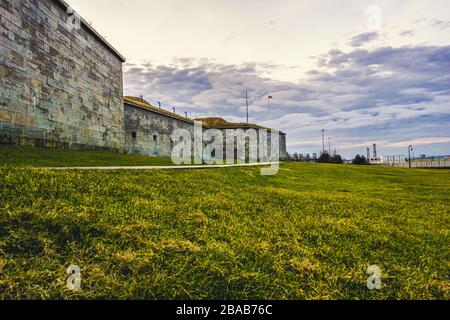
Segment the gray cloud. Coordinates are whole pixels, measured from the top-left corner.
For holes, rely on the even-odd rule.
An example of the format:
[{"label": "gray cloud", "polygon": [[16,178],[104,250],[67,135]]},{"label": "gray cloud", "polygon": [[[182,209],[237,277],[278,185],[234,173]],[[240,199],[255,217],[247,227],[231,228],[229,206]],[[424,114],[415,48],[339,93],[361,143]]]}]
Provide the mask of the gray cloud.
[{"label": "gray cloud", "polygon": [[[437,138],[450,137],[450,46],[406,46],[401,48],[385,47],[369,50],[356,49],[348,52],[333,50],[317,58],[317,68],[308,72],[307,77],[297,83],[278,81],[262,76],[264,70],[280,67],[268,64],[251,63],[240,65],[224,65],[214,63],[206,59],[198,60],[190,59],[176,60],[168,66],[139,65],[128,65],[125,71],[126,94],[142,95],[155,101],[163,101],[166,106],[175,106],[180,112],[186,111],[195,116],[221,116],[234,121],[243,121],[245,114],[245,90],[252,97],[250,109],[251,121],[278,128],[288,133],[289,150],[304,152],[320,151],[320,129],[324,127],[344,153],[365,150],[362,145],[378,141],[386,145],[386,150],[391,151],[388,146],[397,146],[406,141],[422,139],[431,146],[422,145],[424,152],[433,150],[433,139]],[[267,94],[273,95],[271,113],[267,111]]]},{"label": "gray cloud", "polygon": [[401,31],[399,34],[400,36],[409,37],[414,36],[415,33],[414,30],[403,30],[405,31]]},{"label": "gray cloud", "polygon": [[352,37],[349,42],[348,44],[352,47],[360,47],[364,45],[365,44],[377,39],[379,36],[380,35],[376,32],[366,32],[368,33],[363,33]]},{"label": "gray cloud", "polygon": [[441,30],[447,29],[450,28],[450,21],[436,20],[434,20],[430,22],[431,25]]},{"label": "gray cloud", "polygon": [[421,24],[426,24],[432,27],[434,27],[438,29],[439,30],[444,30],[450,28],[450,20],[439,20],[437,19],[431,20],[424,18],[416,20],[412,23],[420,25]]}]

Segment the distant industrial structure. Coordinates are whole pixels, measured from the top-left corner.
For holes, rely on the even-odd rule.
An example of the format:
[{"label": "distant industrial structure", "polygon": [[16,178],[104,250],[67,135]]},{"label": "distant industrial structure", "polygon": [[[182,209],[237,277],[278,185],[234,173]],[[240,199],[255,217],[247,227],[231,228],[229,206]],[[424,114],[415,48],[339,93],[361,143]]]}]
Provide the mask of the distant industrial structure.
[{"label": "distant industrial structure", "polygon": [[375,165],[395,166],[401,165],[406,163],[406,157],[403,155],[383,155],[375,159],[371,159],[370,164]]},{"label": "distant industrial structure", "polygon": [[408,146],[408,156],[402,155],[384,155],[378,156],[377,151],[377,145],[373,144],[373,152],[372,157],[370,153],[370,148],[367,148],[367,158],[370,165],[383,166],[419,168],[450,168],[450,156],[427,157],[423,155],[422,157],[418,158],[411,156],[412,146]]},{"label": "distant industrial structure", "polygon": [[373,155],[371,158],[370,152],[370,148],[367,148],[367,157],[369,164],[373,165],[386,166],[401,166],[406,163],[406,156],[404,155],[386,155],[378,156],[377,148],[377,144],[373,144]]}]

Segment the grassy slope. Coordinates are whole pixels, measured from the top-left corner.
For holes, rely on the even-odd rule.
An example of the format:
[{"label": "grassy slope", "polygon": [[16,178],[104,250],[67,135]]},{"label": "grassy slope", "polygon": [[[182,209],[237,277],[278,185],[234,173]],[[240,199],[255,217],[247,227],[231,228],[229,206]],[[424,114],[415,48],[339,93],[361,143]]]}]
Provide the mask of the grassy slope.
[{"label": "grassy slope", "polygon": [[117,153],[90,151],[80,151],[72,150],[68,151],[51,149],[24,147],[6,146],[0,145],[0,165],[17,166],[27,166],[42,167],[55,166],[59,167],[64,166],[142,166],[165,165],[173,165],[170,158],[118,154]]},{"label": "grassy slope", "polygon": [[[450,172],[363,167],[301,164],[284,164],[276,177],[261,177],[257,168],[172,172],[51,172],[40,169],[0,166],[0,298],[223,298],[326,299],[449,298],[449,228]],[[374,263],[382,268],[384,288],[380,291],[368,291],[365,285],[367,267]],[[77,293],[66,290],[66,267],[77,263],[82,269],[82,290]],[[24,155],[17,158],[27,161],[35,155]]]}]

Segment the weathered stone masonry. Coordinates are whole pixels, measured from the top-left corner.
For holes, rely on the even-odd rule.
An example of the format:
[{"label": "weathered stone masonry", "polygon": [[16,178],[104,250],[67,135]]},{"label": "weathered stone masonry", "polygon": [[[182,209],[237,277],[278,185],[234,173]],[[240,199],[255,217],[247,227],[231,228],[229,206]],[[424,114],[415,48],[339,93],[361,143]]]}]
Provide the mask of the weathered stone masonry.
[{"label": "weathered stone masonry", "polygon": [[89,148],[119,150],[124,147],[122,67],[124,59],[84,22],[79,30],[68,29],[65,3],[61,1],[39,0],[0,0],[0,138],[3,143],[7,143],[66,148]]},{"label": "weathered stone masonry", "polygon": [[170,156],[173,145],[171,139],[172,132],[177,129],[185,129],[189,131],[193,137],[194,131],[194,121],[165,111],[150,107],[149,103],[143,102],[140,103],[134,99],[127,97],[124,104],[125,120],[125,144],[126,148],[130,153],[137,154],[155,155],[164,156]]},{"label": "weathered stone masonry", "polygon": [[[171,138],[172,132],[177,129],[185,129],[189,131],[192,137],[194,136],[194,120],[179,115],[154,106],[141,98],[131,97],[124,97],[125,119],[125,136],[126,148],[130,153],[151,155],[170,156],[173,145]],[[203,130],[212,129],[219,129],[222,133],[223,139],[226,140],[226,129],[242,129],[244,133],[248,129],[255,129],[257,136],[261,129],[268,131],[268,147],[270,151],[271,139],[271,130],[254,124],[234,123],[230,123],[220,118],[205,118],[196,120],[202,122]],[[286,159],[286,134],[280,131],[279,142],[280,159]],[[248,152],[248,144],[246,144],[246,152]],[[224,156],[226,152],[224,149]]]},{"label": "weathered stone masonry", "polygon": [[[193,120],[152,106],[143,100],[131,97],[123,98],[122,64],[126,61],[113,47],[83,20],[79,29],[72,29],[68,23],[67,4],[61,0],[0,0],[0,143],[49,147],[53,148],[96,149],[149,155],[170,156],[173,145],[170,138],[172,131],[178,128],[186,129],[193,133],[194,127]],[[255,125],[226,123],[227,127],[265,129]],[[286,145],[285,134],[280,135],[280,150],[282,159],[286,154]],[[205,128],[213,127],[223,129],[213,124],[206,124]]]}]

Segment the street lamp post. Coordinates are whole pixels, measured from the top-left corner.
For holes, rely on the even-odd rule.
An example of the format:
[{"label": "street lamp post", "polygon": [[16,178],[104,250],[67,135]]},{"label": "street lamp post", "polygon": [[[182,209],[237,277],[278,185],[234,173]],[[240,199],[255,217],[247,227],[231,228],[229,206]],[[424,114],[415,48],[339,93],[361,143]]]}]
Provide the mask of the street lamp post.
[{"label": "street lamp post", "polygon": [[322,134],[322,143],[323,147],[322,152],[324,155],[325,151],[325,144],[324,135],[325,129],[323,129],[321,130]]}]

